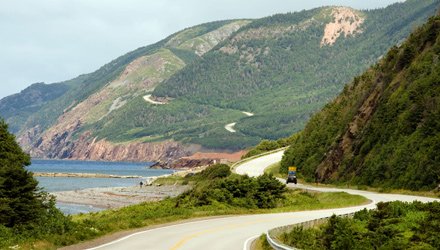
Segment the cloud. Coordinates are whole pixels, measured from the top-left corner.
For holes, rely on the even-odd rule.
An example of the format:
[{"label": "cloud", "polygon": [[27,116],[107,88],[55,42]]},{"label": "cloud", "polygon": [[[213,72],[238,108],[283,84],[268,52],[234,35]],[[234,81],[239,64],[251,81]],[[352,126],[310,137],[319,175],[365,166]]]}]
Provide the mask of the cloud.
[{"label": "cloud", "polygon": [[113,59],[129,51],[158,41],[175,32],[187,27],[210,21],[241,18],[256,18],[278,13],[282,13],[328,5],[345,5],[361,9],[383,7],[395,1],[389,0],[372,0],[366,1],[344,0],[312,0],[308,1],[286,0],[224,0],[220,1],[206,0],[162,0],[158,1],[130,0],[123,1],[112,0],[18,0],[16,1],[0,1],[0,58],[0,74],[3,78],[0,82],[0,98],[17,92],[34,82],[45,82],[50,83],[69,79],[81,74],[91,72]]}]

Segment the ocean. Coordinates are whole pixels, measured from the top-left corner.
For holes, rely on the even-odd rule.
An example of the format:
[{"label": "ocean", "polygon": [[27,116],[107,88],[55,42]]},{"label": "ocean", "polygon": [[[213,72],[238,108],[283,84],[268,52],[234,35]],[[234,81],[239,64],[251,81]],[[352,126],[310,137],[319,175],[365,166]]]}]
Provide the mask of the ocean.
[{"label": "ocean", "polygon": [[[144,177],[158,176],[172,173],[174,170],[152,169],[148,168],[154,163],[148,162],[142,163],[120,162],[84,161],[56,160],[43,160],[33,159],[31,164],[27,169],[32,172],[53,173],[94,173],[127,176],[139,176]],[[88,188],[111,187],[124,187],[137,185],[143,178],[84,178],[62,177],[36,177],[41,188],[48,192],[79,190]],[[92,206],[77,204],[69,204],[57,202],[57,207],[66,214],[71,214],[93,212],[103,210]]]}]

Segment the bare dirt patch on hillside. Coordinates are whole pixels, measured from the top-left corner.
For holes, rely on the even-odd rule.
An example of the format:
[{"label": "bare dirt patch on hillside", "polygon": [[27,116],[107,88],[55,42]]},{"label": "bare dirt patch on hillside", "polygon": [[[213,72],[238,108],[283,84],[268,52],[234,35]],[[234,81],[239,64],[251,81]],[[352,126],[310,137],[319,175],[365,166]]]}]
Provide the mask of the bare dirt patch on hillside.
[{"label": "bare dirt patch on hillside", "polygon": [[324,35],[321,41],[321,46],[329,45],[333,45],[336,41],[343,33],[346,37],[350,35],[354,35],[357,33],[361,33],[362,31],[360,27],[366,19],[361,17],[358,12],[350,8],[344,7],[336,7],[332,9],[332,14],[334,21],[327,24],[324,31]]}]

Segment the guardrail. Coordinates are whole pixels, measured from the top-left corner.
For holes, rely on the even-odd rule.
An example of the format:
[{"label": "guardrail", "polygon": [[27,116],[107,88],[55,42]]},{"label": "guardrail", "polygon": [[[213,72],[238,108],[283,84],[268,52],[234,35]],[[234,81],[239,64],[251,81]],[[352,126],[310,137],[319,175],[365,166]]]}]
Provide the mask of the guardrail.
[{"label": "guardrail", "polygon": [[[323,217],[323,218],[307,221],[290,225],[274,228],[267,231],[266,235],[268,243],[276,250],[298,250],[300,249],[294,247],[285,245],[286,244],[281,243],[279,237],[282,233],[290,231],[294,228],[297,227],[309,228],[321,225],[329,220],[330,217]],[[354,213],[350,213],[348,214],[338,215],[338,217],[350,217],[350,218],[354,216]]]}]

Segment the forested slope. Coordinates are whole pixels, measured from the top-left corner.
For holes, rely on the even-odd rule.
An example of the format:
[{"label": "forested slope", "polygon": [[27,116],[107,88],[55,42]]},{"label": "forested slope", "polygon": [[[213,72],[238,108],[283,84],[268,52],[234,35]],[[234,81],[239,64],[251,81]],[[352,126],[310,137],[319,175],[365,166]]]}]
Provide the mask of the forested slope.
[{"label": "forested slope", "polygon": [[290,165],[297,165],[300,171],[307,179],[327,182],[340,181],[391,188],[422,189],[433,189],[440,183],[440,65],[439,61],[440,49],[440,16],[431,17],[428,23],[414,32],[402,45],[393,47],[382,60],[345,87],[343,93],[333,101],[325,106],[322,111],[313,116],[305,128],[294,141],[283,157],[282,166],[285,172]]},{"label": "forested slope", "polygon": [[[345,84],[373,64],[392,46],[403,40],[413,28],[425,21],[428,16],[432,15],[440,3],[437,1],[409,1],[390,6],[384,9],[365,11],[360,11],[344,8],[322,8],[306,11],[273,16],[257,20],[242,28],[230,39],[226,40],[204,56],[202,61],[188,66],[156,88],[153,94],[157,96],[165,96],[187,100],[193,103],[252,112],[256,114],[252,117],[243,116],[236,126],[239,132],[235,136],[243,135],[256,138],[275,139],[286,136],[301,129],[312,113],[318,110],[340,92]],[[338,38],[329,43],[323,43],[328,27],[333,22],[340,24],[342,30],[331,35]]]}]

